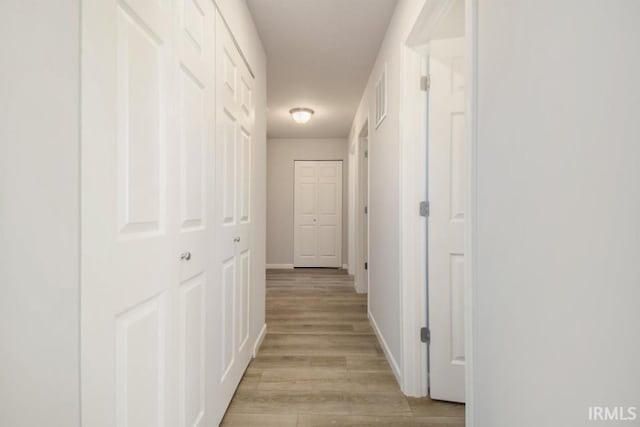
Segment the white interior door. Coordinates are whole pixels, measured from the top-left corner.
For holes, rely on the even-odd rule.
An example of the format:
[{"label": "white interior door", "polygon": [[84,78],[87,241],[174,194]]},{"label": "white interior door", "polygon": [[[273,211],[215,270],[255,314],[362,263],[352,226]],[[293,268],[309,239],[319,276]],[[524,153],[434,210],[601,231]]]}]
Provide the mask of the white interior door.
[{"label": "white interior door", "polygon": [[215,242],[213,222],[214,201],[215,105],[215,8],[209,0],[177,0],[175,35],[177,58],[174,79],[175,132],[172,136],[177,143],[177,170],[169,175],[178,181],[178,225],[177,248],[181,255],[177,294],[178,360],[178,406],[179,426],[187,427],[209,425],[215,420],[215,410],[212,406],[212,396],[207,400],[207,391],[218,387],[214,381],[207,381],[207,372],[213,370],[215,357],[207,343],[212,341],[213,329],[219,327],[217,312],[210,308],[211,301],[217,301],[214,266],[210,261]]},{"label": "white interior door", "polygon": [[178,413],[178,353],[179,332],[177,328],[180,258],[177,242],[179,195],[177,181],[169,178],[177,171],[177,146],[169,107],[173,102],[173,79],[175,75],[173,6],[167,1],[145,2],[130,0],[95,0],[83,2],[82,159],[82,253],[81,332],[82,424],[89,426],[157,426],[180,425]]},{"label": "white interior door", "polygon": [[465,368],[464,327],[464,264],[465,178],[464,125],[465,121],[464,98],[465,89],[464,76],[464,42],[462,38],[431,41],[429,64],[431,80],[429,95],[429,159],[428,176],[430,205],[428,254],[429,258],[429,325],[431,332],[431,340],[429,349],[430,365],[430,389],[432,398],[451,401],[464,402],[464,372]]},{"label": "white interior door", "polygon": [[342,264],[342,161],[295,161],[294,210],[294,267],[331,267],[340,268]]},{"label": "white interior door", "polygon": [[361,234],[362,232],[361,250],[363,254],[363,265],[359,268],[362,268],[362,289],[369,291],[368,290],[368,286],[369,272],[368,268],[369,254],[369,182],[368,139],[362,139],[360,147],[360,175],[360,196],[362,201],[361,212],[362,217]]},{"label": "white interior door", "polygon": [[214,262],[218,266],[219,298],[211,308],[221,313],[221,333],[217,338],[220,368],[217,380],[220,385],[219,406],[217,412],[219,422],[251,358],[251,350],[249,340],[249,293],[251,256],[250,213],[251,187],[251,154],[255,116],[254,112],[253,95],[254,80],[235,45],[231,35],[218,14],[216,50],[216,199],[217,249]]}]

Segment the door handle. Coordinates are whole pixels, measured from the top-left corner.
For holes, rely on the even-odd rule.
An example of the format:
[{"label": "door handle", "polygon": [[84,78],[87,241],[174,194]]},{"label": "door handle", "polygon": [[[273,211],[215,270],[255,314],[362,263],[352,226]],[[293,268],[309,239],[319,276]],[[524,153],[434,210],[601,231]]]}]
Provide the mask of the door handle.
[{"label": "door handle", "polygon": [[187,252],[182,253],[180,259],[184,261],[189,261],[191,258],[191,253],[189,251],[185,251]]},{"label": "door handle", "polygon": [[235,239],[234,237],[234,242],[240,242],[240,237],[236,237]]}]

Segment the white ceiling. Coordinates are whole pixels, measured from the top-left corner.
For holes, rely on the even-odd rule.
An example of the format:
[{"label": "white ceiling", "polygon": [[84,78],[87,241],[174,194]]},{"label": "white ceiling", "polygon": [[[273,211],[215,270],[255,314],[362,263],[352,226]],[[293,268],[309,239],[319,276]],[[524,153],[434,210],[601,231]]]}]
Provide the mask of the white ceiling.
[{"label": "white ceiling", "polygon": [[[347,136],[359,102],[397,1],[393,0],[247,0],[267,55],[268,129],[268,138],[326,138]],[[302,125],[294,123],[288,112],[292,107],[306,107],[314,109],[316,113],[308,124]]]}]

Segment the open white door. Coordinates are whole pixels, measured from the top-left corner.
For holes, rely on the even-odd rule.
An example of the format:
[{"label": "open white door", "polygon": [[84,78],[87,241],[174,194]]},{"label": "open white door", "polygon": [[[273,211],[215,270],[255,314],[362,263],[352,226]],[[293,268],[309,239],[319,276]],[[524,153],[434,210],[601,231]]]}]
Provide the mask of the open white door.
[{"label": "open white door", "polygon": [[368,138],[365,137],[360,140],[360,149],[358,154],[360,159],[360,178],[359,193],[361,201],[360,211],[361,219],[361,234],[360,250],[363,255],[361,269],[361,283],[360,288],[368,293],[369,273],[368,267],[369,255],[369,163]]},{"label": "open white door", "polygon": [[222,19],[218,13],[216,43],[216,208],[215,216],[217,247],[214,262],[217,266],[216,281],[221,288],[218,300],[213,302],[212,310],[221,314],[221,335],[216,338],[217,348],[211,352],[219,356],[217,381],[220,385],[220,393],[218,397],[217,422],[221,419],[251,358],[251,346],[249,342],[249,300],[251,255],[250,215],[251,151],[255,118],[253,100],[254,81]]},{"label": "open white door", "polygon": [[294,206],[294,267],[331,267],[340,268],[342,263],[342,161],[295,161]]},{"label": "open white door", "polygon": [[464,294],[464,232],[465,210],[465,129],[464,38],[431,41],[429,63],[431,83],[429,94],[429,159],[428,176],[430,205],[428,254],[429,258],[429,323],[431,338],[429,350],[430,364],[430,394],[433,399],[461,402],[465,401]]}]

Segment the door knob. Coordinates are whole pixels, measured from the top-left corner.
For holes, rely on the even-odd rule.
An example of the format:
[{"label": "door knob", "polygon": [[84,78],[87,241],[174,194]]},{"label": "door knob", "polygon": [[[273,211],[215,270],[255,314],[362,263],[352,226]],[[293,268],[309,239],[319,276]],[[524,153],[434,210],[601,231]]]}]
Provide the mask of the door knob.
[{"label": "door knob", "polygon": [[182,253],[180,259],[182,260],[189,261],[191,258],[191,254],[188,250],[187,252]]},{"label": "door knob", "polygon": [[235,239],[234,237],[234,242],[240,242],[240,237],[236,237]]},{"label": "door knob", "polygon": [[314,218],[313,221],[314,222],[316,222],[318,220]]}]

